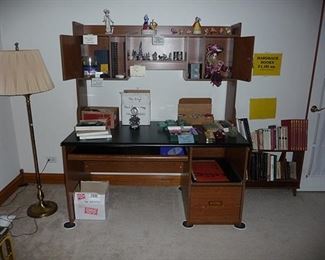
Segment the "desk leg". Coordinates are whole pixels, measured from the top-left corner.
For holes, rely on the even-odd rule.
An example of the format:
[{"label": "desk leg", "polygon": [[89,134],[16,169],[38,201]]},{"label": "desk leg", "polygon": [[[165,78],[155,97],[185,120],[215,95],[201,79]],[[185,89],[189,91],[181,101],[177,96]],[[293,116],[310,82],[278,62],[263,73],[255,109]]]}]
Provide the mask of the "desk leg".
[{"label": "desk leg", "polygon": [[183,221],[183,226],[187,228],[189,228],[193,227],[193,224],[191,224],[187,221]]},{"label": "desk leg", "polygon": [[66,228],[73,228],[75,225],[74,221],[75,221],[73,194],[80,180],[85,179],[86,179],[89,174],[85,174],[84,169],[84,165],[83,161],[73,160],[69,160],[69,153],[71,153],[72,152],[74,147],[64,147],[63,145],[62,149],[64,168],[64,176],[66,192],[67,204],[69,221],[64,224],[65,229]]}]

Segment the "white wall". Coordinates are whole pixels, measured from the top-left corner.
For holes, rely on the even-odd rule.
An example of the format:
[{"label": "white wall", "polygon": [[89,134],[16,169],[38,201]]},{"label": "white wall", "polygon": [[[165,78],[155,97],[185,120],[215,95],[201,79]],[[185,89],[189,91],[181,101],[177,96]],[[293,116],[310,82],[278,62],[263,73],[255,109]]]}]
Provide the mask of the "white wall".
[{"label": "white wall", "polygon": [[[248,117],[249,99],[253,97],[277,97],[278,101],[276,121],[257,120],[249,122],[253,128],[279,122],[281,118],[304,117],[320,13],[321,0],[242,0],[222,1],[172,0],[158,1],[140,0],[136,1],[116,0],[83,1],[71,0],[60,1],[42,0],[1,0],[0,5],[0,24],[3,36],[3,49],[12,49],[14,42],[19,41],[21,49],[40,49],[56,87],[53,91],[32,96],[32,105],[40,168],[44,165],[47,156],[55,156],[59,159],[56,164],[49,164],[45,172],[63,173],[60,143],[72,130],[76,122],[76,94],[74,81],[62,81],[59,39],[59,34],[72,34],[72,20],[87,24],[102,24],[104,7],[110,9],[112,18],[116,25],[142,24],[144,14],[148,14],[150,18],[154,18],[160,25],[191,25],[196,15],[202,18],[202,25],[230,25],[238,22],[242,22],[242,36],[255,36],[255,52],[283,52],[281,77],[253,77],[251,82],[238,82],[237,115],[241,117]],[[120,106],[119,92],[125,88],[138,88],[150,89],[152,94],[152,120],[176,119],[177,103],[179,98],[192,96],[213,97],[213,111],[217,119],[222,119],[224,114],[226,83],[217,89],[207,82],[184,82],[181,71],[148,71],[145,77],[122,82],[106,81],[104,88],[91,89],[90,104]],[[25,104],[23,97],[13,97],[12,102],[13,116],[16,130],[20,165],[26,171],[34,171],[31,152]]]},{"label": "white wall", "polygon": [[[0,191],[16,176],[20,169],[19,162],[15,131],[11,106],[10,99],[9,97],[0,96],[0,120],[1,124],[0,129]],[[2,48],[2,40],[1,26],[0,29],[0,51]]]},{"label": "white wall", "polygon": [[1,124],[0,131],[0,191],[11,181],[18,175],[20,169],[18,153],[14,125],[11,106],[9,97],[4,97],[0,96],[0,120]]}]

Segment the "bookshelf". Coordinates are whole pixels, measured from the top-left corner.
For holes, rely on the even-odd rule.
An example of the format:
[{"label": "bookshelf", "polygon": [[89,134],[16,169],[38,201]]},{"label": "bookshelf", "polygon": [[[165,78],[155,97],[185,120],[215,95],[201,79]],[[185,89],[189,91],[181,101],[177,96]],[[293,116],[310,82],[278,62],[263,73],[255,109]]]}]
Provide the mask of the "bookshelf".
[{"label": "bookshelf", "polygon": [[300,183],[304,157],[304,154],[307,148],[307,137],[308,121],[304,119],[286,119],[281,121],[281,125],[279,126],[271,125],[266,128],[258,129],[250,133],[252,148],[249,161],[246,179],[246,187],[287,188],[292,189],[294,197],[296,194],[296,190],[300,187]]}]

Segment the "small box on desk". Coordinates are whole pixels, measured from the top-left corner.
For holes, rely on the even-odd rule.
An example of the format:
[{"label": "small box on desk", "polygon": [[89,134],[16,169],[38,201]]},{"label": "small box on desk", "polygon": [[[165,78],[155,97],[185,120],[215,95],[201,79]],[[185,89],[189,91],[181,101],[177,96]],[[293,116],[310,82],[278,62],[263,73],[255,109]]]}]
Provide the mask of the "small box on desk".
[{"label": "small box on desk", "polygon": [[212,102],[211,98],[182,98],[179,100],[178,109],[178,120],[183,121],[187,124],[190,125],[202,125],[209,124],[214,122],[214,118],[211,111],[212,111]]},{"label": "small box on desk", "polygon": [[106,119],[107,121],[107,127],[112,129],[118,126],[119,124],[119,108],[117,107],[99,107],[89,106],[91,107],[86,107],[81,110],[81,120],[95,120]]},{"label": "small box on desk", "polygon": [[85,220],[106,220],[108,213],[108,198],[109,182],[91,181],[81,181],[79,185],[74,193],[74,202],[75,218]]}]

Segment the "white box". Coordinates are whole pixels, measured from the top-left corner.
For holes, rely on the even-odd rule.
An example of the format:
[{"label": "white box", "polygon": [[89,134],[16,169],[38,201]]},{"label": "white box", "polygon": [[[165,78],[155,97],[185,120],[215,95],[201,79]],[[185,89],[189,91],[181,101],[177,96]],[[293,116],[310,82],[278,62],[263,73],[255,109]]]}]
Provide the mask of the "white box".
[{"label": "white box", "polygon": [[132,115],[131,114],[131,109],[135,106],[138,110],[138,116],[140,119],[140,125],[150,125],[151,115],[151,109],[150,90],[123,90],[125,91],[121,93],[121,113],[122,125],[129,125],[130,123],[129,121]]},{"label": "white box", "polygon": [[74,193],[74,201],[75,217],[76,219],[91,220],[105,220],[108,214],[108,198],[109,182],[93,181],[81,181],[80,185]]}]

